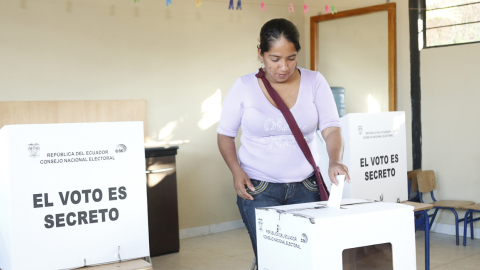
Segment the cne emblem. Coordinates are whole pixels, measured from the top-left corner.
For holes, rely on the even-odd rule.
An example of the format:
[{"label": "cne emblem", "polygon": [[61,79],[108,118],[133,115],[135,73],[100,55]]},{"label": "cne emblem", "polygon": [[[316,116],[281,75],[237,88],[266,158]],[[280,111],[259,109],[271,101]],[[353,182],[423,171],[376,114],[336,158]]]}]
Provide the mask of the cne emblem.
[{"label": "cne emblem", "polygon": [[259,230],[262,231],[263,229],[263,221],[264,220],[260,219],[258,221]]},{"label": "cne emblem", "polygon": [[40,156],[40,145],[37,143],[30,143],[32,144],[28,144],[28,150],[30,159],[31,158],[35,158]]},{"label": "cne emblem", "polygon": [[124,144],[121,144],[117,145],[117,146],[115,150],[116,153],[125,153],[127,149],[127,148]]},{"label": "cne emblem", "polygon": [[304,232],[301,237],[301,242],[303,243],[307,243],[308,242],[308,238],[306,234]]}]

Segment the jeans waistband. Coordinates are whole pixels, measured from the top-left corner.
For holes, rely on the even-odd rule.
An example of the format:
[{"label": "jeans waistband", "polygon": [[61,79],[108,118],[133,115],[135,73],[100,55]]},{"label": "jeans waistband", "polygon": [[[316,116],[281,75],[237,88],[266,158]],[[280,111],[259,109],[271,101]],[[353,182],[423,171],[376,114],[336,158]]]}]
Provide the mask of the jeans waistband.
[{"label": "jeans waistband", "polygon": [[[286,184],[299,183],[305,180],[315,181],[316,179],[315,173],[314,172],[306,178],[297,182],[291,182],[281,183],[277,183],[269,182],[271,184]],[[251,178],[251,180],[259,181],[263,181],[265,180],[260,180]],[[267,182],[269,181],[265,181]]]}]

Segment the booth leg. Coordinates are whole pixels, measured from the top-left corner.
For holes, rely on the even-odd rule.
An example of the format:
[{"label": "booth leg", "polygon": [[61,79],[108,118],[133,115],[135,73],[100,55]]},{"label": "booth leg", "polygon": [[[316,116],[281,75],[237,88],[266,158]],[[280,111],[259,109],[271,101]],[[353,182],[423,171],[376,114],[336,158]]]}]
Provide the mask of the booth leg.
[{"label": "booth leg", "polygon": [[424,216],[425,226],[425,270],[430,270],[430,239],[429,235],[430,233],[429,218],[428,213],[425,209],[423,212]]}]

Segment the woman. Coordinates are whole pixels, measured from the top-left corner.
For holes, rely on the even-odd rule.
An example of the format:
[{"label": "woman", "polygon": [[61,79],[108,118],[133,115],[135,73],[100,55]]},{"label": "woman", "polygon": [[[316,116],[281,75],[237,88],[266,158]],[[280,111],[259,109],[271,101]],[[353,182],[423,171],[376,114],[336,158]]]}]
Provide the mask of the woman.
[{"label": "woman", "polygon": [[[237,193],[237,203],[243,220],[249,233],[254,251],[257,258],[255,208],[320,201],[320,197],[313,167],[309,163],[300,149],[283,115],[267,91],[261,79],[256,77],[258,71],[238,78],[225,98],[220,122],[217,129],[219,149],[233,176],[234,186]],[[318,158],[315,140],[315,130],[319,128],[326,143],[330,162],[328,174],[337,185],[335,175],[346,175],[346,180],[350,181],[347,167],[342,164],[343,142],[337,110],[329,85],[320,73],[297,67],[297,55],[300,49],[298,29],[290,21],[283,19],[275,19],[266,23],[261,29],[258,56],[264,65],[263,70],[268,81],[277,92],[290,110],[304,136],[317,164]],[[237,157],[234,139],[240,126],[242,128],[241,145]]]}]

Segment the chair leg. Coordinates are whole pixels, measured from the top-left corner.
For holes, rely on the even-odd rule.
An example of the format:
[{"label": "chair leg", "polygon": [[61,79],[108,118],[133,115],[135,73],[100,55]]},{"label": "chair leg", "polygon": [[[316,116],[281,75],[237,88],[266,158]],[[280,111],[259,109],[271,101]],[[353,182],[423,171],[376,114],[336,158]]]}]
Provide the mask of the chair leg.
[{"label": "chair leg", "polygon": [[[466,246],[467,230],[468,224],[469,222],[470,210],[468,210],[465,215],[464,222],[464,232],[463,241],[463,245]],[[472,223],[473,225],[473,222]]]},{"label": "chair leg", "polygon": [[[432,214],[432,219],[430,222],[430,230],[432,226],[436,217],[437,213],[439,209],[447,209],[453,212],[453,213],[455,217],[456,238],[456,245],[459,245],[459,226],[458,215],[454,208],[440,207],[442,208],[435,208],[435,211],[433,215]],[[466,215],[465,217],[465,221],[469,220],[468,219]]]},{"label": "chair leg", "polygon": [[470,222],[471,232],[471,239],[474,239],[474,233],[473,218],[473,211],[471,211],[470,216],[471,224]]},{"label": "chair leg", "polygon": [[452,208],[450,210],[454,213],[455,217],[456,233],[456,245],[459,245],[459,225],[457,212]]},{"label": "chair leg", "polygon": [[407,195],[408,194],[407,200],[410,200],[410,195],[411,191],[410,191],[412,183],[412,179],[408,179]]},{"label": "chair leg", "polygon": [[[429,227],[429,229],[430,231],[433,224],[436,217],[437,213],[439,209],[440,208],[436,208],[434,214],[432,215],[432,219],[428,222],[430,222]],[[428,216],[428,214],[426,218],[430,218]]]}]

